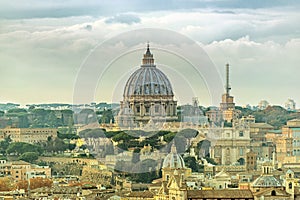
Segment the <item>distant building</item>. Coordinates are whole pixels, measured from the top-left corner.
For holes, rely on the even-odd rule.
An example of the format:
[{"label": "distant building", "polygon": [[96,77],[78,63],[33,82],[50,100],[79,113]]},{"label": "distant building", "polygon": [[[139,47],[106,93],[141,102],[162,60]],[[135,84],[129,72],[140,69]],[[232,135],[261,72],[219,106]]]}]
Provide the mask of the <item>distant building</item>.
[{"label": "distant building", "polygon": [[268,101],[264,100],[261,100],[258,105],[258,109],[260,110],[264,110],[265,109],[270,105]]},{"label": "distant building", "polygon": [[0,160],[0,175],[3,176],[11,176],[13,179],[17,181],[22,180],[27,180],[31,178],[41,177],[44,178],[50,178],[51,176],[51,168],[47,166],[42,166],[34,165],[24,161],[15,161],[9,162],[5,160]]},{"label": "distant building", "polygon": [[185,105],[181,106],[181,112],[182,122],[195,124],[196,125],[204,125],[208,123],[207,117],[203,115],[203,111],[199,108],[199,102],[197,97],[194,97],[192,101],[193,101],[192,105]]},{"label": "distant building", "polygon": [[208,128],[198,129],[199,133],[206,136],[207,140],[211,141],[211,157],[218,163],[224,165],[230,165],[236,163],[243,165],[245,165],[246,157],[246,153],[250,151],[250,131],[249,127],[239,126],[233,126],[235,127],[217,128]]},{"label": "distant building", "polygon": [[283,126],[282,129],[282,134],[276,137],[275,141],[278,160],[281,164],[286,163],[293,163],[300,162],[300,119],[295,119],[287,122],[287,125]]},{"label": "distant building", "polygon": [[235,109],[234,97],[230,95],[231,85],[230,87],[229,80],[229,64],[226,64],[226,79],[225,92],[222,96],[222,98],[219,109],[212,109],[208,111],[207,111],[206,115],[208,118],[210,122],[218,123],[221,121],[229,122],[233,122],[235,120],[239,117],[240,111]]},{"label": "distant building", "polygon": [[222,101],[220,104],[220,109],[223,115],[223,120],[227,122],[231,122],[235,119],[237,119],[239,115],[239,111],[235,109],[234,97],[230,95],[231,85],[230,87],[229,80],[229,64],[226,64],[226,83],[225,90],[226,88],[226,93],[222,95]]},{"label": "distant building", "polygon": [[252,171],[257,169],[257,154],[251,150],[251,151],[246,154],[246,167],[247,171]]},{"label": "distant building", "polygon": [[57,136],[57,129],[55,128],[3,128],[5,129],[0,129],[0,138],[2,134],[3,135],[6,137],[10,136],[13,142],[17,142],[34,143],[45,142],[50,138],[55,139]]},{"label": "distant building", "polygon": [[285,104],[285,109],[289,111],[295,111],[296,109],[296,104],[294,100],[290,99],[289,98]]}]

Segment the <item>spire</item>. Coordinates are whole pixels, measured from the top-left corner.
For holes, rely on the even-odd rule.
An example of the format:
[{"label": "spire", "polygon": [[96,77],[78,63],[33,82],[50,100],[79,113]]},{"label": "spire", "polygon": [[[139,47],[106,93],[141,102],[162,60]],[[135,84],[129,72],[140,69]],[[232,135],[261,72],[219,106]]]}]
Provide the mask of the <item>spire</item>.
[{"label": "spire", "polygon": [[226,94],[229,95],[229,91],[230,93],[231,88],[229,84],[229,65],[227,62],[226,67]]},{"label": "spire", "polygon": [[175,141],[173,141],[171,148],[171,153],[176,154],[177,154],[177,150],[175,145]]},{"label": "spire", "polygon": [[147,44],[147,48],[146,53],[145,53],[142,61],[142,65],[145,65],[150,66],[148,65],[153,66],[154,66],[154,63],[153,54],[151,54],[150,50],[150,46],[148,41]]}]

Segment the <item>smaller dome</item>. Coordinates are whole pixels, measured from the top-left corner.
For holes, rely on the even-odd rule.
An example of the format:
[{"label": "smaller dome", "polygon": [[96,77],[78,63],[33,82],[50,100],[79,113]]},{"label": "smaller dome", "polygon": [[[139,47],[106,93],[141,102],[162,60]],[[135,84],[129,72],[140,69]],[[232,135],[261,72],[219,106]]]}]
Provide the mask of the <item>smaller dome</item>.
[{"label": "smaller dome", "polygon": [[259,177],[252,183],[253,187],[280,187],[282,186],[278,180],[272,175],[263,175]]},{"label": "smaller dome", "polygon": [[173,143],[171,148],[171,152],[165,157],[163,164],[163,168],[170,168],[181,169],[185,168],[185,163],[183,159],[177,152],[175,144]]}]

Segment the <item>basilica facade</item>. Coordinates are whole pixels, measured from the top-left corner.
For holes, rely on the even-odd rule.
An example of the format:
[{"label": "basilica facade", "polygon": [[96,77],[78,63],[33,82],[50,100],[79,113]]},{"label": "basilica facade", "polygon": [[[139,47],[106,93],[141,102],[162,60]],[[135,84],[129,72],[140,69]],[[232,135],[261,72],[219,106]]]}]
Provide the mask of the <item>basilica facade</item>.
[{"label": "basilica facade", "polygon": [[174,95],[170,81],[164,73],[155,66],[153,55],[150,51],[149,45],[148,43],[146,52],[143,57],[142,64],[129,78],[125,86],[123,96],[123,101],[120,102],[120,111],[117,118],[118,127],[129,128],[135,128],[144,126],[148,124],[153,124],[167,122],[172,122],[177,120],[177,101],[174,100]]}]

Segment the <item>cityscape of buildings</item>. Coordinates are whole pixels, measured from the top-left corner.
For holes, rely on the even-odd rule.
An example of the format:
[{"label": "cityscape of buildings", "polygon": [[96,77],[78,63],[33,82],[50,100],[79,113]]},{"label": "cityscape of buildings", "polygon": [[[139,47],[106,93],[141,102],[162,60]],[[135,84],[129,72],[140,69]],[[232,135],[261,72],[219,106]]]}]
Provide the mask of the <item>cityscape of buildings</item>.
[{"label": "cityscape of buildings", "polygon": [[90,0],[86,1],[74,0],[61,1],[57,0],[0,0],[0,200],[215,200],[300,200],[300,95],[299,91],[300,35],[300,1],[294,0],[256,1],[234,0],[166,0],[162,1],[132,0]]},{"label": "cityscape of buildings", "polygon": [[1,148],[0,171],[0,198],[5,199],[117,199],[132,200],[136,199],[161,200],[206,199],[300,199],[300,112],[296,108],[295,101],[288,99],[284,107],[270,105],[266,100],[262,100],[257,107],[235,106],[234,98],[230,93],[230,64],[225,65],[226,77],[225,93],[220,97],[220,107],[213,106],[206,108],[200,105],[197,97],[191,97],[192,105],[177,105],[170,80],[155,64],[154,57],[148,44],[140,66],[129,78],[125,85],[123,98],[119,104],[95,103],[80,105],[58,104],[29,105],[25,108],[20,108],[18,104],[3,104],[0,119],[0,142]]}]

